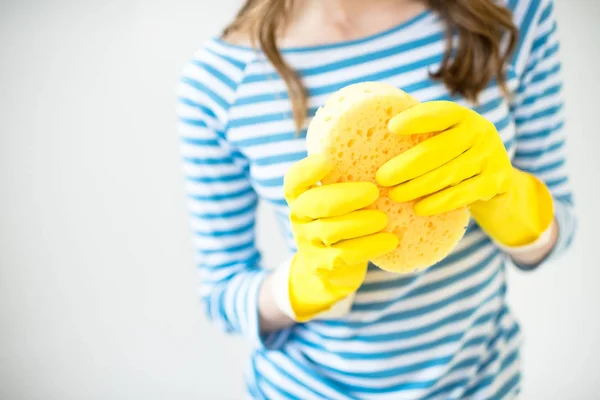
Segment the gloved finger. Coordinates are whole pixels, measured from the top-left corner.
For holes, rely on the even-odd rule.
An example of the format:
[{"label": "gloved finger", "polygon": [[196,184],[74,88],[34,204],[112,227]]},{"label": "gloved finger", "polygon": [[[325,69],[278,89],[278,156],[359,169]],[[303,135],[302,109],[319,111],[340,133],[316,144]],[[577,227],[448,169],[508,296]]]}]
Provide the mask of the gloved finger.
[{"label": "gloved finger", "polygon": [[381,232],[363,237],[342,241],[337,243],[330,247],[335,253],[335,261],[332,263],[333,267],[345,266],[368,261],[388,253],[396,249],[398,245],[398,239],[393,233]]},{"label": "gloved finger", "polygon": [[482,175],[478,175],[449,188],[445,189],[430,196],[426,197],[415,204],[415,213],[421,216],[427,216],[439,214],[457,209],[468,205],[480,200],[486,200],[499,193],[495,185],[489,182],[488,178]]},{"label": "gloved finger", "polygon": [[300,227],[302,234],[312,242],[317,242],[329,246],[340,241],[369,235],[380,231],[386,227],[388,222],[388,217],[384,212],[377,210],[358,210],[345,215],[335,217],[318,219],[304,224]]},{"label": "gloved finger", "polygon": [[432,101],[421,103],[401,112],[392,118],[388,124],[388,129],[395,134],[405,136],[416,134],[438,132],[443,131],[459,123],[466,115],[470,109],[449,101]]},{"label": "gloved finger", "polygon": [[316,154],[307,157],[297,162],[290,167],[284,177],[284,196],[289,204],[301,194],[310,188],[325,177],[331,170],[333,166],[331,162],[325,155],[320,154]]},{"label": "gloved finger", "polygon": [[370,182],[342,182],[312,188],[298,196],[291,206],[291,215],[300,219],[315,219],[339,216],[365,207],[370,205],[376,201],[379,195],[379,191],[376,185]]},{"label": "gloved finger", "polygon": [[476,156],[470,149],[468,151],[436,169],[392,188],[389,193],[389,197],[394,201],[399,202],[405,202],[429,195],[433,194],[446,188],[456,185],[465,180],[473,177],[481,172],[481,165]]},{"label": "gloved finger", "polygon": [[436,169],[462,154],[470,148],[472,144],[472,137],[471,130],[458,126],[426,140],[420,143],[401,154],[393,158],[381,166],[376,173],[376,179],[379,184],[383,186],[394,186],[425,174]]}]

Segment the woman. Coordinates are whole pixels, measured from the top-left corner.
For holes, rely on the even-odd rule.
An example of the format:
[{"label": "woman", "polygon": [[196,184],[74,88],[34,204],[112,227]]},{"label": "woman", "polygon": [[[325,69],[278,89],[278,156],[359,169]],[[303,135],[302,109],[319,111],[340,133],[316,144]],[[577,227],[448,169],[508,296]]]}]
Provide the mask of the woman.
[{"label": "woman", "polygon": [[[222,36],[207,42],[183,69],[178,110],[184,162],[200,276],[201,292],[209,317],[229,332],[240,332],[254,346],[246,375],[249,398],[349,399],[388,399],[513,398],[519,391],[521,380],[519,364],[520,329],[506,303],[505,268],[509,260],[528,271],[566,251],[576,227],[565,164],[560,73],[555,17],[551,0],[428,0],[338,0],[249,0]],[[310,187],[328,173],[327,159],[306,157],[304,135],[311,116],[331,93],[349,84],[363,81],[379,81],[398,86],[424,103],[392,118],[389,129],[395,134],[454,130],[458,145],[445,149],[428,140],[418,145],[427,161],[417,166],[400,157],[379,169],[376,180],[384,186],[397,186],[398,200],[425,199],[416,211],[428,215],[466,204],[473,218],[465,236],[451,255],[428,270],[408,275],[388,274],[367,261],[396,247],[397,239],[380,231],[386,216],[374,216],[372,221],[356,218],[353,212],[369,204],[368,196],[320,196]],[[263,267],[253,234],[258,199],[271,204],[294,255],[273,272]],[[314,203],[328,202],[328,209],[343,210],[344,230],[331,233],[338,239],[327,247],[302,216],[327,228],[330,216]],[[351,255],[342,244],[359,243]],[[351,192],[358,187],[338,186],[336,190]],[[436,163],[430,154],[453,164]],[[376,236],[378,245],[366,246]],[[436,192],[451,195],[434,198]]]}]

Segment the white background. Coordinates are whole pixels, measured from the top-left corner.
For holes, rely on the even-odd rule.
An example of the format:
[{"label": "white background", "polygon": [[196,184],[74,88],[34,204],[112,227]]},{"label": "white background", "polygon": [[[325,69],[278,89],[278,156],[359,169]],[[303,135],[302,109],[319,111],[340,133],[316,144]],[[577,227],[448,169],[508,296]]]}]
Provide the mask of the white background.
[{"label": "white background", "polygon": [[[243,394],[242,368],[247,350],[241,338],[225,336],[206,321],[198,299],[175,127],[174,92],[181,66],[207,37],[218,32],[240,3],[235,0],[68,1],[0,0],[0,398],[4,400],[139,400],[236,399]],[[600,3],[595,0],[557,0],[566,82],[570,161],[580,217],[580,230],[569,256],[532,274],[512,273],[509,289],[511,302],[524,327],[524,399],[600,399],[600,288],[600,267],[594,248],[598,249],[600,144],[598,124],[600,83]],[[260,219],[259,234],[267,263],[272,265],[285,256],[279,238],[273,236],[274,220],[267,209]]]}]

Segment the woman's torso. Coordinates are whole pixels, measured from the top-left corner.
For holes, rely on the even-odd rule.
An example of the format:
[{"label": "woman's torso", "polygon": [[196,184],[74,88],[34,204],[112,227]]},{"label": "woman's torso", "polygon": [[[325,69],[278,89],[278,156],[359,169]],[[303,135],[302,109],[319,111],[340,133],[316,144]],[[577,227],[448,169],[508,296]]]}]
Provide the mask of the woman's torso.
[{"label": "woman's torso", "polygon": [[[365,282],[356,295],[350,314],[344,318],[309,322],[291,328],[285,345],[279,350],[258,350],[253,353],[248,372],[249,391],[254,398],[391,398],[487,398],[516,391],[519,379],[518,352],[520,330],[505,303],[505,257],[475,225],[471,223],[465,236],[453,253],[440,263],[421,273],[405,276],[387,273],[371,265]],[[286,50],[283,54],[290,65],[300,74],[309,94],[309,115],[313,114],[329,95],[348,84],[364,81],[381,81],[401,88],[421,101],[449,99],[472,107],[495,124],[510,155],[515,151],[515,127],[509,104],[498,86],[492,83],[480,94],[480,105],[474,106],[459,98],[452,98],[443,84],[432,80],[429,75],[440,63],[445,45],[443,24],[431,13],[425,12],[409,21],[382,33],[360,40],[334,45]],[[272,206],[291,251],[294,245],[282,188],[284,174],[293,163],[306,156],[304,133],[296,135],[286,87],[268,61],[259,53],[213,39],[202,51],[202,62],[212,68],[215,75],[222,77],[220,84],[230,86],[235,92],[235,101],[227,105],[225,138],[241,162],[247,163],[253,187],[260,199]],[[510,64],[507,68],[508,87],[513,91],[518,83],[514,70]]]}]

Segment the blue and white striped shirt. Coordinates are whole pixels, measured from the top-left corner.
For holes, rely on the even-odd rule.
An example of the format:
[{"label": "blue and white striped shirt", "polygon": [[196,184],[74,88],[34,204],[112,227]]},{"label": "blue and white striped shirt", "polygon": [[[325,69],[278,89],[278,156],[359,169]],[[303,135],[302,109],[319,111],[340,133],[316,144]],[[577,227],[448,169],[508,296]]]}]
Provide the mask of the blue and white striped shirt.
[{"label": "blue and white striped shirt", "polygon": [[[295,248],[282,188],[283,177],[290,165],[306,156],[304,135],[296,136],[286,87],[260,51],[228,44],[217,38],[209,40],[183,69],[178,100],[179,131],[200,281],[200,293],[206,305],[208,315],[227,332],[239,332],[251,342],[253,349],[247,371],[248,397],[274,399],[394,399],[507,398],[519,391],[520,378],[519,357],[520,329],[506,303],[505,265],[509,259],[473,222],[452,255],[424,272],[401,276],[370,267],[365,281],[357,293],[350,313],[342,318],[313,321],[265,335],[258,333],[257,296],[262,280],[268,274],[255,243],[255,222],[258,200],[271,204],[292,252]],[[556,24],[551,0],[506,0],[521,34],[518,49],[507,68],[508,84],[513,95],[508,101],[494,81],[481,94],[476,110],[495,124],[516,167],[541,177],[553,193],[560,234],[551,258],[566,250],[576,230],[571,193],[565,165],[565,145]],[[445,44],[443,22],[428,10],[409,21],[375,35],[337,44],[283,49],[284,58],[298,72],[308,90],[310,116],[335,91],[353,82],[380,81],[400,87],[422,101],[449,99],[471,107],[463,98],[452,98],[444,85],[429,78],[428,72],[440,65]]]}]

